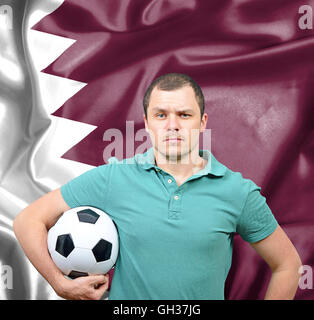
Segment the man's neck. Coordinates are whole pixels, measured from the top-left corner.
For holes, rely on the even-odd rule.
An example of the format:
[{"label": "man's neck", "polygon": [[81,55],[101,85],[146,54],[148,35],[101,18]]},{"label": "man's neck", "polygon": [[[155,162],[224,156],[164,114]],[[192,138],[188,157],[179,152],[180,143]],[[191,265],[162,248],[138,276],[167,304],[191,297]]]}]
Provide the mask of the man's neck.
[{"label": "man's neck", "polygon": [[171,159],[167,159],[161,154],[158,151],[154,150],[155,156],[155,160],[158,167],[175,177],[188,177],[193,175],[197,172],[203,169],[207,165],[207,160],[199,156],[198,148],[193,154],[193,152],[189,153],[186,157],[180,159],[176,159],[171,161]]}]

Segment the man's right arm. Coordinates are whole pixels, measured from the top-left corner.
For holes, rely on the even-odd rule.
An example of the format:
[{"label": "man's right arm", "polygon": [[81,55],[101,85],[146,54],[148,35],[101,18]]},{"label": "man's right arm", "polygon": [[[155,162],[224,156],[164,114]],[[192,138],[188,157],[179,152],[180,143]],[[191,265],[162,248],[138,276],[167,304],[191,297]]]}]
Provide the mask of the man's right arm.
[{"label": "man's right arm", "polygon": [[54,225],[61,214],[70,208],[63,198],[61,192],[60,187],[46,194],[32,203],[20,212],[15,219],[13,224],[14,232],[19,242],[27,257],[38,271],[49,283],[54,289],[59,296],[68,299],[100,299],[104,293],[108,289],[109,279],[109,274],[103,275],[98,275],[78,278],[74,280],[67,279],[57,267],[51,258],[48,250],[47,241],[48,230]]}]

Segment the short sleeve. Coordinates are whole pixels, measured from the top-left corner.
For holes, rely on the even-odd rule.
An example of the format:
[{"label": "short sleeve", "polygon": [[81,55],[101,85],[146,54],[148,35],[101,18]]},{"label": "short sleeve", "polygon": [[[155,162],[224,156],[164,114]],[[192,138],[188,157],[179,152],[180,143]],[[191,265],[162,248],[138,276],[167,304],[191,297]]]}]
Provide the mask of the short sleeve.
[{"label": "short sleeve", "polygon": [[110,192],[110,171],[111,165],[105,164],[106,165],[99,166],[92,169],[71,180],[67,183],[61,186],[61,193],[66,203],[72,208],[80,206],[93,206],[98,208],[102,210],[106,210],[106,206],[109,190]]},{"label": "short sleeve", "polygon": [[267,204],[266,199],[260,192],[261,188],[259,187],[250,180],[250,186],[248,194],[243,208],[237,224],[237,231],[244,241],[251,242],[251,243],[256,242],[265,238],[275,231],[278,224],[271,210]]}]

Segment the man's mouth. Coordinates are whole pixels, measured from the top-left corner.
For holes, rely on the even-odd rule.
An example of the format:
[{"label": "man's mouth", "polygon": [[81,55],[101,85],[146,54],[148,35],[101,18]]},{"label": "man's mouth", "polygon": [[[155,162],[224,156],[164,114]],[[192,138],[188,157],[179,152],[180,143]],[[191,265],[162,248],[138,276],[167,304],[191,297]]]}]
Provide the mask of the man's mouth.
[{"label": "man's mouth", "polygon": [[178,137],[169,137],[164,140],[165,141],[179,141],[184,140],[182,138]]}]

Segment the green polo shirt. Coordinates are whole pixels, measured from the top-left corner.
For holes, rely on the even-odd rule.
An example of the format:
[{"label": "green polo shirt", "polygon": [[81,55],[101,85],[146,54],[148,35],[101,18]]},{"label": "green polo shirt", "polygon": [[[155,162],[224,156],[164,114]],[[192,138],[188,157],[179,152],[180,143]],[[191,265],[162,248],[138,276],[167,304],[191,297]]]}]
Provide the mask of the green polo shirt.
[{"label": "green polo shirt", "polygon": [[153,147],[146,152],[120,161],[113,156],[108,163],[94,168],[73,179],[60,188],[64,199],[70,207],[85,206],[94,206],[106,212],[114,221],[118,229],[120,246],[110,290],[109,299],[133,300],[138,299],[150,300],[169,299],[179,300],[192,299],[224,299],[224,286],[231,264],[234,233],[238,233],[245,241],[256,242],[270,235],[278,224],[267,204],[265,198],[260,193],[261,188],[250,180],[242,177],[241,173],[234,172],[222,164],[207,150],[200,150],[199,155],[208,160],[206,167],[194,174],[178,187],[174,177],[157,166],[155,162]]}]

